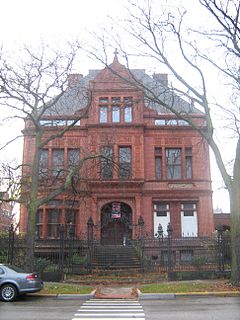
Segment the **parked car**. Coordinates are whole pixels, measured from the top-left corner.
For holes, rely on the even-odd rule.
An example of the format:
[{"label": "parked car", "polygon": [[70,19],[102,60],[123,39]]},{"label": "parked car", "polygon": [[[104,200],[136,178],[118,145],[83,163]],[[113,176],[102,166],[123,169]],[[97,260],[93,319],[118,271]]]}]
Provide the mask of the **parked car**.
[{"label": "parked car", "polygon": [[23,270],[15,266],[10,265],[6,264],[0,264],[0,299],[6,302],[10,302],[15,300],[19,295],[27,293],[33,293],[39,291],[43,288],[43,282],[36,273],[27,273]]}]

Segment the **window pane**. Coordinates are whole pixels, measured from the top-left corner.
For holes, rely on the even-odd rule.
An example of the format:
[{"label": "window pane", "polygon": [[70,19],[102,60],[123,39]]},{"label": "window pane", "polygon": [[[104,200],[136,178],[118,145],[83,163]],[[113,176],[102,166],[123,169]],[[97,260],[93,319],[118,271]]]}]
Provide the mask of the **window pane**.
[{"label": "window pane", "polygon": [[131,174],[131,148],[129,147],[120,147],[119,150],[119,177],[123,179],[127,179],[130,178]]},{"label": "window pane", "polygon": [[103,156],[101,159],[101,177],[104,179],[111,179],[113,176],[113,147],[111,146],[102,146],[100,151],[102,156]]},{"label": "window pane", "polygon": [[63,176],[64,172],[64,150],[62,149],[53,149],[52,154],[52,158],[53,176],[57,177],[62,176]]},{"label": "window pane", "polygon": [[112,103],[117,104],[121,102],[121,98],[119,97],[112,97],[111,99]]},{"label": "window pane", "polygon": [[182,175],[181,170],[181,149],[179,148],[175,149],[166,149],[166,156],[167,174],[167,178],[170,179],[181,179]]},{"label": "window pane", "polygon": [[162,158],[160,157],[155,157],[155,167],[156,173],[155,171],[156,175],[156,179],[161,179],[162,175]]},{"label": "window pane", "polygon": [[59,237],[59,233],[60,217],[60,210],[58,209],[47,209],[47,236],[52,238],[56,238]]},{"label": "window pane", "polygon": [[39,155],[39,175],[43,177],[44,175],[45,177],[48,173],[48,150],[46,149],[41,149]]},{"label": "window pane", "polygon": [[107,121],[107,110],[108,110],[107,106],[102,106],[104,107],[100,107],[100,123],[106,123]]},{"label": "window pane", "polygon": [[177,120],[175,119],[168,119],[170,120],[166,120],[166,125],[170,125],[169,126],[173,125],[177,125]]},{"label": "window pane", "polygon": [[71,167],[76,166],[74,165],[78,164],[80,157],[80,149],[68,149],[68,166]]},{"label": "window pane", "polygon": [[101,97],[100,99],[99,97],[99,102],[100,104],[103,103],[105,104],[108,103],[108,97]]},{"label": "window pane", "polygon": [[186,178],[191,179],[192,177],[192,157],[186,157]]},{"label": "window pane", "polygon": [[156,119],[155,121],[155,125],[165,125],[165,120],[163,119]]},{"label": "window pane", "polygon": [[132,122],[132,107],[125,107],[124,110],[124,121],[127,122]]},{"label": "window pane", "polygon": [[120,107],[116,106],[113,106],[112,109],[112,122],[120,122]]}]

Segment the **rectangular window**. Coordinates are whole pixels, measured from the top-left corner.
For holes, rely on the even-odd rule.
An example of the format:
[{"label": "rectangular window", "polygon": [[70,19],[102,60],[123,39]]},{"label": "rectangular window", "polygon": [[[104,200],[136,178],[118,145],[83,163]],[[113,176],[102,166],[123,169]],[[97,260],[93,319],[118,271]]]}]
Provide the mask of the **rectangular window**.
[{"label": "rectangular window", "polygon": [[116,123],[119,122],[120,122],[120,107],[118,106],[112,106],[112,122]]},{"label": "rectangular window", "polygon": [[128,106],[129,107],[125,107],[124,110],[124,121],[127,122],[132,122],[132,107]]},{"label": "rectangular window", "polygon": [[64,149],[53,149],[52,152],[52,170],[53,176],[59,178],[57,177],[62,177],[64,174]]},{"label": "rectangular window", "polygon": [[155,176],[157,180],[160,180],[162,177],[162,148],[156,147],[155,148]]},{"label": "rectangular window", "polygon": [[119,178],[122,179],[129,179],[131,176],[131,165],[132,167],[131,160],[131,147],[119,147]]},{"label": "rectangular window", "polygon": [[166,163],[167,179],[181,179],[182,177],[182,168],[181,153],[181,149],[179,148],[168,148],[164,151],[166,151]]},{"label": "rectangular window", "polygon": [[180,250],[180,262],[183,263],[191,263],[193,259],[193,250]]},{"label": "rectangular window", "polygon": [[120,104],[121,100],[121,98],[119,97],[112,97],[111,100],[112,103],[115,104]]},{"label": "rectangular window", "polygon": [[43,211],[44,210],[40,209],[37,211],[36,218],[36,234],[38,239],[41,239],[42,238],[42,234],[43,218]]},{"label": "rectangular window", "polygon": [[113,177],[113,147],[111,146],[102,146],[100,150],[101,158],[101,178],[106,179],[112,179]]},{"label": "rectangular window", "polygon": [[196,237],[198,234],[198,230],[197,211],[197,207],[196,203],[193,203],[190,202],[186,203],[182,203],[181,206],[181,229],[182,237]]},{"label": "rectangular window", "polygon": [[186,177],[187,179],[191,179],[192,177],[192,148],[186,148],[185,151],[185,156],[186,172]]},{"label": "rectangular window", "polygon": [[60,213],[61,213],[60,209],[47,209],[47,237],[52,238],[58,238],[59,236],[60,217]]},{"label": "rectangular window", "polygon": [[80,149],[76,148],[77,149],[68,149],[68,167],[72,167],[76,166],[79,162],[80,158]]},{"label": "rectangular window", "polygon": [[76,228],[76,224],[77,210],[75,210],[67,208],[66,210],[65,208],[65,222],[67,235],[70,237],[73,237],[75,234]]},{"label": "rectangular window", "polygon": [[169,204],[161,203],[155,203],[154,206],[154,211],[157,217],[158,215],[159,217],[162,216],[162,217],[165,216],[166,218],[169,212]]},{"label": "rectangular window", "polygon": [[48,174],[48,160],[49,154],[48,149],[41,149],[39,155],[39,174],[41,178],[45,177],[46,178]]},{"label": "rectangular window", "polygon": [[108,113],[108,107],[106,106],[100,106],[100,123],[107,123]]}]

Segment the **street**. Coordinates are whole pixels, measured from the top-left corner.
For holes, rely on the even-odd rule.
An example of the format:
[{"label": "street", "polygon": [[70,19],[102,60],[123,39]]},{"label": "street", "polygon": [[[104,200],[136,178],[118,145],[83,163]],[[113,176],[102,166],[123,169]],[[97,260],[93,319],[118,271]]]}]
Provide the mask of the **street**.
[{"label": "street", "polygon": [[[182,297],[175,300],[141,300],[140,303],[143,307],[145,314],[145,319],[153,320],[157,319],[172,320],[240,320],[240,297],[205,297]],[[15,302],[11,303],[6,303],[0,302],[0,320],[72,320],[75,314],[84,301],[80,300],[62,300],[51,297],[52,298],[47,298],[30,296],[26,296]],[[100,315],[97,319],[101,319]]]}]

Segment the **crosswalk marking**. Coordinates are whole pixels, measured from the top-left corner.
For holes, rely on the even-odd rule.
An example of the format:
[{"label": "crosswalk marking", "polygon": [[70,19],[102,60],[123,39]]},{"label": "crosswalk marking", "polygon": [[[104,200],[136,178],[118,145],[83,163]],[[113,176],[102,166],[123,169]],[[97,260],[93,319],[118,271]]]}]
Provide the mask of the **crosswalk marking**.
[{"label": "crosswalk marking", "polygon": [[72,320],[114,320],[145,320],[145,314],[141,305],[138,300],[120,299],[90,299],[82,304],[75,314]]}]

